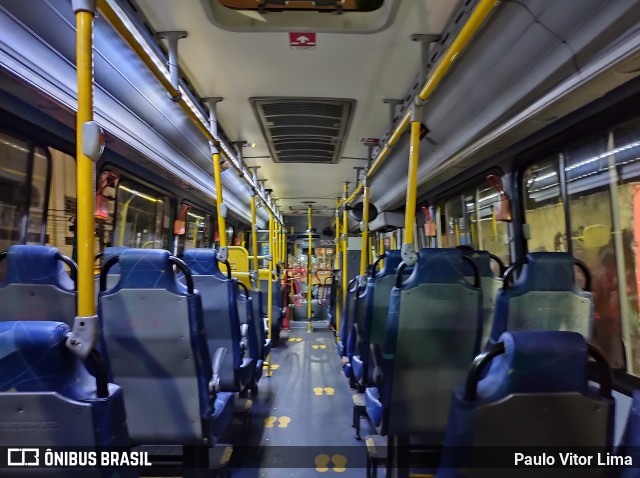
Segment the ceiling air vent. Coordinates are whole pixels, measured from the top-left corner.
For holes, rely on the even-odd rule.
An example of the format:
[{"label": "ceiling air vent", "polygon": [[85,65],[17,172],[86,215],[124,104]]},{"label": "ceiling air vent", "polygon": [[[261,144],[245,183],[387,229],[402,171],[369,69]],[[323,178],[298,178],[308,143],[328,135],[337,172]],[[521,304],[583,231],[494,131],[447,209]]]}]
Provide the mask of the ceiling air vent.
[{"label": "ceiling air vent", "polygon": [[348,131],[355,105],[355,100],[345,99],[263,97],[250,99],[269,147],[273,160],[280,163],[335,163],[339,161],[345,137]]}]

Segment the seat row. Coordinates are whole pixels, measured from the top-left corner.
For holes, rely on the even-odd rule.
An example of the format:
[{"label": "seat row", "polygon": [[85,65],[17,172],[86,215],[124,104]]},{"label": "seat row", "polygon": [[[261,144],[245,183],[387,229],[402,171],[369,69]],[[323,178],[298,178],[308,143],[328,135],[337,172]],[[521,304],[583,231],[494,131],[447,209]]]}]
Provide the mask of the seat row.
[{"label": "seat row", "polygon": [[[506,271],[503,281],[491,272],[489,254],[481,251],[446,249],[423,249],[416,264],[411,268],[404,267],[398,251],[386,252],[381,272],[375,273],[376,263],[364,285],[361,279],[352,282],[347,303],[346,318],[341,333],[344,371],[354,386],[365,393],[354,395],[354,426],[359,427],[358,412],[365,411],[377,431],[390,437],[390,443],[418,436],[430,443],[443,443],[447,425],[458,433],[447,433],[447,443],[460,443],[460,429],[470,431],[474,426],[455,424],[455,416],[481,404],[493,403],[511,394],[568,391],[606,402],[609,419],[613,412],[609,385],[604,387],[601,395],[590,393],[586,383],[587,343],[593,324],[593,306],[591,294],[575,285],[573,258],[569,254],[535,253]],[[467,375],[470,362],[484,348],[495,363],[471,379]],[[526,380],[509,384],[509,373],[522,364],[535,363],[546,359],[550,365],[522,372]],[[587,433],[594,443],[610,444],[610,428],[595,428]],[[467,394],[450,396],[465,381],[477,384],[473,400],[461,401]],[[511,285],[511,276],[518,267],[523,267],[517,280]],[[581,358],[564,363],[565,354]],[[602,381],[607,382],[608,374],[605,370]],[[505,356],[496,359],[498,349]],[[488,435],[505,436],[500,431]],[[469,435],[465,432],[464,442],[468,443]],[[566,421],[559,420],[552,429]],[[585,415],[585,420],[597,423]]]},{"label": "seat row", "polygon": [[[181,261],[162,250],[130,249],[105,251],[99,283],[98,308],[100,330],[98,346],[85,364],[74,353],[73,332],[69,329],[76,316],[75,264],[50,246],[14,246],[0,257],[7,265],[6,279],[0,286],[0,339],[0,378],[0,403],[26,405],[0,408],[7,411],[1,418],[7,424],[13,424],[2,433],[2,444],[14,446],[18,437],[26,445],[54,446],[94,444],[98,446],[168,444],[199,448],[215,444],[229,425],[234,411],[235,394],[255,390],[271,345],[264,327],[261,294],[246,288],[220,271],[215,250],[189,250]],[[61,425],[73,416],[72,408],[78,401],[88,407],[85,434],[94,436],[94,441],[81,439],[66,426],[54,427],[46,434],[21,431],[22,424],[38,422],[56,415]],[[185,458],[191,456],[202,465],[209,459],[209,453],[185,451]],[[71,268],[71,277],[64,271],[63,262]]]}]

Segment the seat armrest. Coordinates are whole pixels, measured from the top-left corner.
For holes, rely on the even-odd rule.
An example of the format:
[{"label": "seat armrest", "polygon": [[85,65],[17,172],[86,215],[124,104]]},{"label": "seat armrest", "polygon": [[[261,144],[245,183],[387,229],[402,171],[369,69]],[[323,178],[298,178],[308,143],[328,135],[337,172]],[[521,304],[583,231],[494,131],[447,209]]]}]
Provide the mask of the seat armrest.
[{"label": "seat armrest", "polygon": [[220,370],[224,359],[227,353],[227,347],[219,347],[212,358],[212,379],[209,385],[209,393],[214,394],[220,390]]},{"label": "seat armrest", "polygon": [[383,362],[382,357],[382,353],[379,345],[373,342],[370,346],[372,365],[373,363],[372,379],[375,387],[380,387],[384,381],[384,375],[382,366]]}]

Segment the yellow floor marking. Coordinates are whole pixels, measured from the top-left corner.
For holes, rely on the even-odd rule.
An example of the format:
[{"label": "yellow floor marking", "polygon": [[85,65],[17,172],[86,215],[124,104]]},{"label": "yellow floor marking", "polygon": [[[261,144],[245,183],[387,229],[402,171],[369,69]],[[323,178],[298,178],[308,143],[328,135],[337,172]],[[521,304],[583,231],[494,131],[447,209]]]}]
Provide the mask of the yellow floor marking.
[{"label": "yellow floor marking", "polygon": [[[271,370],[277,370],[279,367],[279,365],[277,364],[272,364],[271,366]],[[266,365],[263,365],[263,370],[267,370],[268,369],[268,365],[264,364]]]},{"label": "yellow floor marking", "polygon": [[274,416],[270,416],[264,419],[264,427],[266,428],[270,428],[274,427],[275,424],[278,419],[278,417]]},{"label": "yellow floor marking", "polygon": [[279,423],[278,427],[281,428],[287,428],[289,425],[291,421],[291,418],[287,416],[283,416],[278,419]]},{"label": "yellow floor marking", "polygon": [[335,464],[333,471],[339,473],[346,471],[347,458],[343,455],[337,454],[331,457],[332,462]]},{"label": "yellow floor marking", "polygon": [[295,340],[295,338],[294,337],[290,337],[289,340],[289,342],[294,342]]},{"label": "yellow floor marking", "polygon": [[299,337],[294,340],[297,342],[301,342],[303,339]]},{"label": "yellow floor marking", "polygon": [[324,390],[325,391],[327,395],[334,395],[335,391],[334,388],[330,387],[325,387]]},{"label": "yellow floor marking", "polygon": [[316,456],[314,460],[314,462],[316,466],[316,471],[322,473],[327,472],[329,469],[327,465],[328,465],[330,461],[330,457],[328,455],[324,454],[319,454],[321,455]]},{"label": "yellow floor marking", "polygon": [[317,344],[312,346],[313,349],[326,349],[327,346],[325,345],[317,345]]},{"label": "yellow floor marking", "polygon": [[317,387],[313,388],[314,395],[323,395],[323,388],[321,387]]}]

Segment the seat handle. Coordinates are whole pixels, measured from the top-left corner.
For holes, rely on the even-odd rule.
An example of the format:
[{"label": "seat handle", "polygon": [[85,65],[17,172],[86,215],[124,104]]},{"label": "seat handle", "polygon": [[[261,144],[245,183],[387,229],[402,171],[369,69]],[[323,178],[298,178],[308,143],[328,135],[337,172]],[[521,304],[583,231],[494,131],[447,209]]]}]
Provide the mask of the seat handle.
[{"label": "seat handle", "polygon": [[[357,287],[357,278],[358,277],[354,278],[350,281],[349,282],[347,286],[347,291],[348,293],[352,293],[356,291]],[[355,283],[355,287],[353,287],[354,285]]]},{"label": "seat handle", "polygon": [[477,356],[473,361],[468,373],[466,382],[464,398],[467,401],[473,401],[477,399],[477,386],[481,376],[481,373],[485,366],[490,363],[492,359],[506,352],[505,346],[503,342],[498,343],[493,345],[488,351]]},{"label": "seat handle", "polygon": [[249,299],[250,297],[248,287],[242,282],[238,280],[237,283],[238,287],[242,289],[246,298]]},{"label": "seat handle", "polygon": [[[193,295],[194,291],[194,284],[192,275],[186,263],[174,256],[169,256],[168,259],[169,263],[175,265],[184,275],[188,293]],[[106,289],[107,277],[109,269],[119,262],[119,255],[114,255],[107,260],[103,265],[100,275],[100,280],[99,284],[100,292],[104,292]]]},{"label": "seat handle", "polygon": [[395,287],[398,288],[402,288],[403,282],[403,273],[407,266],[407,265],[404,261],[399,264],[399,265],[396,271],[395,283]]},{"label": "seat handle", "polygon": [[498,264],[499,268],[499,276],[502,277],[506,271],[506,267],[503,261],[497,255],[490,253],[489,254],[490,259],[494,261]]},{"label": "seat handle", "polygon": [[[78,291],[77,290],[77,279],[78,267],[77,263],[67,256],[57,251],[55,258],[68,266],[70,270],[70,277],[74,284],[74,290]],[[0,253],[0,261],[4,260],[8,255],[8,251],[4,251]]]},{"label": "seat handle", "polygon": [[[507,269],[503,276],[503,290],[507,290],[510,285],[511,277],[514,271],[523,265],[528,263],[528,258],[526,257],[517,261]],[[579,259],[573,258],[574,264],[583,272],[585,279],[585,287],[582,289],[590,293],[592,291],[591,287],[592,283],[590,271],[585,263]]]},{"label": "seat handle", "polygon": [[107,398],[109,395],[107,368],[103,358],[97,349],[93,349],[90,354],[88,358],[94,364],[96,373],[95,377],[96,381],[96,392],[98,398]]},{"label": "seat handle", "polygon": [[598,368],[600,388],[599,392],[602,397],[607,398],[612,398],[612,373],[611,368],[606,358],[598,348],[588,343],[588,353],[591,358],[593,358]]},{"label": "seat handle", "polygon": [[477,288],[481,288],[481,281],[479,268],[475,261],[470,257],[464,254],[462,256],[462,260],[465,261],[470,264],[474,274],[474,282],[473,286]]},{"label": "seat handle", "polygon": [[226,266],[227,270],[227,277],[228,279],[232,279],[232,271],[231,266],[228,260],[224,260],[226,261],[219,261]]},{"label": "seat handle", "polygon": [[380,346],[376,343],[370,343],[371,358],[373,363],[373,382],[375,386],[380,387],[384,381],[384,375],[382,365],[383,360],[381,351]]},{"label": "seat handle", "polygon": [[523,265],[527,264],[529,262],[527,257],[524,257],[513,264],[507,269],[503,276],[503,281],[502,288],[505,292],[510,285],[511,277],[515,271]]},{"label": "seat handle", "polygon": [[369,273],[370,277],[374,278],[376,274],[376,269],[378,266],[381,260],[383,260],[387,255],[386,251],[382,254],[371,264]]},{"label": "seat handle", "polygon": [[585,279],[585,287],[582,289],[588,292],[592,292],[592,286],[591,275],[589,270],[586,264],[582,261],[578,259],[574,258],[574,264],[583,272]]}]

